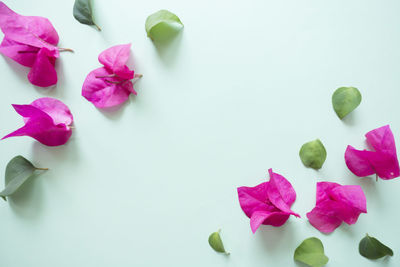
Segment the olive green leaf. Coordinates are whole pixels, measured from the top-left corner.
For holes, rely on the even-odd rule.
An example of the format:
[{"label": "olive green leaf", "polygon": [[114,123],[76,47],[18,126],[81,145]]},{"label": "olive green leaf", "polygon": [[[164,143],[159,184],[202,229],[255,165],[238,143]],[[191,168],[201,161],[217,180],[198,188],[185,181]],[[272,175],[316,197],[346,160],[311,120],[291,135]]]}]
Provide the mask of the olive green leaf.
[{"label": "olive green leaf", "polygon": [[373,237],[370,237],[367,233],[366,236],[360,241],[359,246],[359,253],[363,256],[369,259],[378,259],[388,255],[393,257],[393,250],[388,247],[380,242],[380,241]]},{"label": "olive green leaf", "polygon": [[90,0],[75,0],[74,6],[73,9],[73,15],[80,23],[88,25],[94,25],[101,32],[101,28],[94,22],[93,17],[92,9]]},{"label": "olive green leaf", "polygon": [[299,261],[312,267],[320,267],[324,266],[328,262],[328,258],[324,253],[324,248],[322,243],[319,239],[315,237],[311,237],[304,240],[296,249],[294,255],[294,260]]},{"label": "olive green leaf", "polygon": [[318,139],[311,141],[304,144],[303,145],[300,150],[299,155],[301,159],[301,160],[306,167],[310,167],[317,170],[321,168],[326,160],[327,154],[325,147],[319,139]]},{"label": "olive green leaf", "polygon": [[179,18],[179,17],[169,11],[165,10],[161,10],[154,13],[147,17],[145,24],[145,28],[148,36],[154,41],[167,41],[173,37],[183,26],[183,24]]},{"label": "olive green leaf", "polygon": [[37,168],[30,162],[22,156],[15,156],[7,165],[5,175],[5,189],[0,192],[0,196],[5,200],[9,196],[16,192],[33,174],[35,170],[49,170],[46,168]]},{"label": "olive green leaf", "polygon": [[332,104],[335,111],[339,118],[342,119],[356,108],[358,107],[361,102],[362,98],[361,94],[357,88],[353,87],[341,87],[336,90],[332,96]]},{"label": "olive green leaf", "polygon": [[222,241],[220,235],[221,230],[217,230],[219,231],[213,233],[210,235],[208,240],[209,244],[215,251],[229,255],[230,254],[226,252]]}]

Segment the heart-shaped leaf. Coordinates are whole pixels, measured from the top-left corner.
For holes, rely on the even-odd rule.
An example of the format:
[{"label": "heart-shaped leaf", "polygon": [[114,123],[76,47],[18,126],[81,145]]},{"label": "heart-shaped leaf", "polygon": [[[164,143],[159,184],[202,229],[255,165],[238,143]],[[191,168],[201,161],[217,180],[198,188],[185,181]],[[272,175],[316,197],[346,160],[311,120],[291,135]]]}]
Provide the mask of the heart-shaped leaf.
[{"label": "heart-shaped leaf", "polygon": [[324,266],[328,262],[328,258],[324,253],[324,248],[322,243],[319,239],[315,237],[311,237],[304,240],[296,249],[294,255],[294,260],[299,261],[312,267],[320,267]]},{"label": "heart-shaped leaf", "polygon": [[369,259],[378,259],[388,255],[393,257],[393,250],[388,247],[380,242],[380,241],[373,237],[370,237],[368,234],[360,241],[359,246],[359,253],[363,256]]},{"label": "heart-shaped leaf", "polygon": [[339,118],[342,119],[356,108],[358,107],[361,102],[362,98],[361,94],[357,88],[353,87],[341,87],[336,90],[332,96],[332,104],[335,111]]},{"label": "heart-shaped leaf", "polygon": [[319,139],[316,139],[316,140],[305,143],[301,148],[299,154],[301,160],[306,167],[310,167],[314,169],[320,169],[323,165],[326,159],[327,155],[326,149],[322,143]]},{"label": "heart-shaped leaf", "polygon": [[220,235],[220,231],[222,230],[218,230],[217,232],[212,233],[209,237],[208,241],[210,245],[215,251],[229,255],[230,254],[226,252],[222,241]]},{"label": "heart-shaped leaf", "polygon": [[74,6],[73,9],[73,15],[80,23],[88,25],[94,25],[101,32],[101,28],[94,22],[91,4],[90,0],[75,0]]},{"label": "heart-shaped leaf", "polygon": [[154,41],[167,41],[177,33],[183,26],[183,24],[179,18],[179,17],[169,11],[165,10],[161,10],[152,14],[146,19],[145,26],[146,31],[148,36]]},{"label": "heart-shaped leaf", "polygon": [[21,156],[15,156],[7,165],[5,175],[5,188],[1,193],[0,191],[0,196],[5,200],[9,196],[16,192],[33,174],[35,170],[47,170],[47,168],[38,168],[33,165],[30,161]]}]

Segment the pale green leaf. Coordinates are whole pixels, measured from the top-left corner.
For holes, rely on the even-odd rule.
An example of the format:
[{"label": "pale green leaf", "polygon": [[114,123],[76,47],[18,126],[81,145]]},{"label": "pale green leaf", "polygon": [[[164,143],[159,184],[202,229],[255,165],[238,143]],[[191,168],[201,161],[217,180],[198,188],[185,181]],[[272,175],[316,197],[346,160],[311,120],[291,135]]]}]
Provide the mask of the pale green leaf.
[{"label": "pale green leaf", "polygon": [[356,108],[358,107],[361,102],[362,98],[361,94],[357,88],[353,87],[341,87],[336,90],[332,96],[332,104],[335,111],[339,118],[342,119]]},{"label": "pale green leaf", "polygon": [[91,4],[91,0],[75,0],[74,6],[73,9],[73,15],[80,23],[88,25],[94,25],[99,31],[101,30],[99,26],[94,22]]},{"label": "pale green leaf", "polygon": [[220,232],[221,230],[218,231],[213,233],[209,236],[209,237],[208,241],[210,246],[216,251],[221,253],[230,254],[226,252],[222,241],[220,236]]},{"label": "pale green leaf", "polygon": [[154,41],[164,41],[168,40],[174,36],[175,36],[178,31],[183,27],[183,24],[179,18],[179,17],[169,11],[165,10],[161,10],[154,13],[147,17],[145,24],[145,28],[148,36]]},{"label": "pale green leaf", "polygon": [[294,260],[301,262],[308,265],[312,267],[320,267],[324,266],[328,262],[328,258],[324,253],[324,248],[322,243],[319,239],[315,237],[311,237],[304,240],[296,249],[294,255]]},{"label": "pale green leaf", "polygon": [[359,253],[363,256],[369,259],[378,259],[388,255],[393,257],[393,252],[391,248],[388,247],[372,236],[371,238],[368,234],[360,241],[359,246]]},{"label": "pale green leaf", "polygon": [[37,168],[29,161],[21,156],[15,156],[7,165],[5,175],[5,189],[0,192],[0,196],[5,200],[9,196],[16,192],[33,174],[35,170],[48,170],[44,168]]},{"label": "pale green leaf", "polygon": [[327,155],[326,149],[322,143],[319,139],[316,139],[316,140],[305,143],[301,148],[299,154],[301,160],[306,167],[310,167],[314,169],[320,169],[323,165],[326,159]]}]

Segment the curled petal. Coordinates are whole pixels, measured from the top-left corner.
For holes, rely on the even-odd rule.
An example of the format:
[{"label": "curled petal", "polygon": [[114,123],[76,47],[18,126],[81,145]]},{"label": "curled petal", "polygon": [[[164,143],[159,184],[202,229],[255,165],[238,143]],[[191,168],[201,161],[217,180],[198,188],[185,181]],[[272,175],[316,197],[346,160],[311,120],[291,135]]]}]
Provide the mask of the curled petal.
[{"label": "curled petal", "polygon": [[23,44],[18,43],[12,40],[5,38],[4,38],[0,46],[0,53],[12,59],[18,63],[24,66],[28,67],[32,67],[36,59],[36,55],[39,50],[38,48]]},{"label": "curled petal", "polygon": [[129,80],[134,78],[134,72],[129,69],[126,65],[130,55],[130,50],[131,44],[124,44],[122,45],[117,45],[109,48],[104,51],[100,54],[98,58],[100,63],[104,65],[106,69],[107,69],[118,76],[124,79],[128,79]]},{"label": "curled petal", "polygon": [[270,225],[276,227],[282,226],[289,218],[290,214],[289,214],[285,212],[275,212],[261,211],[257,211],[252,214],[252,215],[250,219],[250,224],[252,232],[255,233],[261,224],[266,225]]},{"label": "curled petal", "polygon": [[238,193],[239,201],[241,207],[247,217],[251,218],[253,213],[259,210],[270,211],[270,212],[278,210],[270,202],[267,195],[268,182],[264,182],[254,187],[246,187],[244,186],[237,189]]},{"label": "curled petal", "polygon": [[372,165],[368,159],[370,158],[371,154],[375,153],[374,152],[363,150],[365,151],[357,150],[353,147],[349,145],[346,150],[345,155],[345,162],[350,171],[356,175],[360,177],[368,176],[373,174],[376,172],[375,171]]},{"label": "curled petal", "polygon": [[28,80],[34,85],[42,87],[46,87],[54,85],[57,83],[57,74],[54,66],[55,64],[55,58],[51,58],[48,54],[49,50],[45,48],[41,48],[38,53],[35,61],[28,75]]},{"label": "curled petal", "polygon": [[52,119],[54,124],[60,124],[60,123],[64,124],[68,126],[72,124],[73,122],[73,116],[70,110],[64,103],[59,100],[52,98],[48,97],[44,97],[36,100],[31,103],[31,106],[35,107],[39,109],[49,115]]},{"label": "curled petal", "polygon": [[107,108],[116,106],[121,104],[128,100],[129,96],[132,92],[133,88],[131,81],[124,81],[114,77],[108,78],[98,78],[100,77],[104,77],[112,75],[107,69],[102,67],[95,70],[89,73],[84,82],[82,89],[82,95],[89,101],[93,103],[96,107],[101,108]]}]

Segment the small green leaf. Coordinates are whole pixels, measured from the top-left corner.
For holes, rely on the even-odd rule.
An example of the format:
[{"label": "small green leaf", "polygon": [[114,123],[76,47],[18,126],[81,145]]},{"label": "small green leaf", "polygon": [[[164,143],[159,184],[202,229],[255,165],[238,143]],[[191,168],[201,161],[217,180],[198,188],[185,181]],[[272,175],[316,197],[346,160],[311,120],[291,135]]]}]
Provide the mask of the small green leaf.
[{"label": "small green leaf", "polygon": [[360,241],[359,246],[359,253],[363,256],[369,259],[378,259],[388,255],[393,257],[393,250],[388,247],[380,242],[380,241],[373,237],[370,237],[367,233],[366,236]]},{"label": "small green leaf", "polygon": [[183,27],[183,23],[181,21],[178,16],[166,10],[161,10],[154,13],[147,17],[145,24],[145,28],[148,36],[154,41],[166,41],[170,39]]},{"label": "small green leaf", "polygon": [[0,196],[5,200],[9,196],[16,192],[33,174],[35,170],[48,170],[44,168],[37,168],[30,162],[22,156],[15,156],[7,165],[5,175],[5,186],[6,186],[4,190],[0,192]]},{"label": "small green leaf", "polygon": [[356,108],[358,107],[361,102],[362,98],[361,94],[357,88],[353,87],[341,87],[336,90],[332,96],[332,104],[335,111],[339,118],[342,119]]},{"label": "small green leaf", "polygon": [[93,17],[92,9],[90,0],[75,0],[74,6],[73,9],[73,15],[80,23],[88,25],[94,25],[101,32],[101,28],[94,22]]},{"label": "small green leaf", "polygon": [[319,139],[316,139],[316,140],[305,143],[301,148],[299,154],[301,160],[306,167],[310,167],[317,170],[321,168],[326,160],[327,154],[325,147]]},{"label": "small green leaf", "polygon": [[209,237],[208,241],[210,245],[215,251],[229,255],[230,254],[226,252],[222,241],[220,235],[220,231],[222,230],[218,230],[217,232],[212,233]]},{"label": "small green leaf", "polygon": [[322,243],[319,239],[315,237],[311,237],[304,240],[296,249],[294,255],[294,260],[299,261],[312,267],[320,267],[324,266],[328,262],[328,258],[324,253],[324,248]]}]

